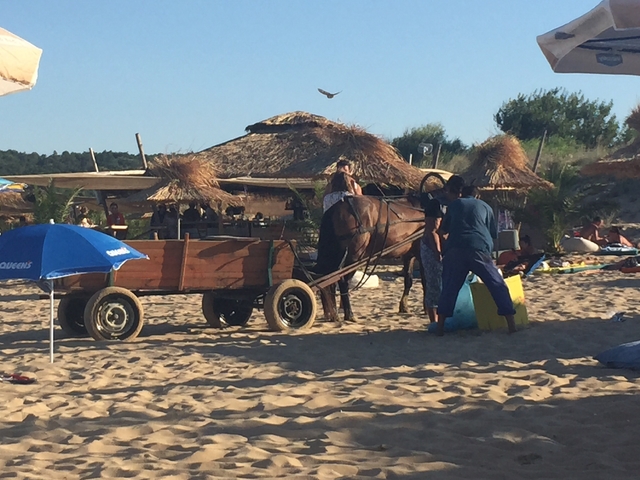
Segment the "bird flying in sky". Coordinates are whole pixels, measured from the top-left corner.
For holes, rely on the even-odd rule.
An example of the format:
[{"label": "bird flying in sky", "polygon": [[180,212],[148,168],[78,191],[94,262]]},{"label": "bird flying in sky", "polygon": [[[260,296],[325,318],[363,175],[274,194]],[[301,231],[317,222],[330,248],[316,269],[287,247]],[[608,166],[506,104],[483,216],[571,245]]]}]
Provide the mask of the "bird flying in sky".
[{"label": "bird flying in sky", "polygon": [[318,88],[318,90],[321,94],[325,95],[328,99],[330,99],[342,92],[331,93],[326,91],[320,88]]}]

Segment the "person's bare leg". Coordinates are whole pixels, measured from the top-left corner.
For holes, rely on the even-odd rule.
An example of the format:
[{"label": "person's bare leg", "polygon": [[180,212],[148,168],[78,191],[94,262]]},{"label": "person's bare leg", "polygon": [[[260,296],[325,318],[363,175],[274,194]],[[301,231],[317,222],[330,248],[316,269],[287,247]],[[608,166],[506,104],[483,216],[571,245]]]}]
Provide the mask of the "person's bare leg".
[{"label": "person's bare leg", "polygon": [[510,334],[517,332],[515,322],[514,315],[506,315],[505,318],[507,323],[509,335]]},{"label": "person's bare leg", "polygon": [[437,336],[443,336],[444,334],[444,330],[446,317],[442,315],[438,315],[437,318],[437,324],[438,322],[437,330],[436,332]]},{"label": "person's bare leg", "polygon": [[437,320],[437,308],[427,307],[425,307],[430,323],[435,323]]}]

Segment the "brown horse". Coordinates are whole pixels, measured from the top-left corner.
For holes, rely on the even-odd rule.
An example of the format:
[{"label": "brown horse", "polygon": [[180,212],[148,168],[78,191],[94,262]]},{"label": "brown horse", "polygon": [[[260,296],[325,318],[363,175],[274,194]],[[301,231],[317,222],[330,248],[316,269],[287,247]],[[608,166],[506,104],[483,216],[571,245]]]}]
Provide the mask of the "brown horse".
[{"label": "brown horse", "polygon": [[[330,208],[323,216],[318,247],[318,262],[314,270],[318,274],[326,275],[373,255],[387,248],[398,244],[408,237],[424,228],[424,213],[419,200],[411,197],[397,200],[392,200],[367,196],[347,197]],[[407,312],[407,298],[412,285],[413,263],[419,252],[420,237],[416,240],[393,250],[384,256],[390,258],[403,258],[404,290],[400,305],[400,312]],[[350,304],[348,280],[352,274],[338,281],[345,320],[353,320],[353,315]],[[335,295],[324,292],[322,297],[326,320],[337,321],[337,311],[335,303]]]}]

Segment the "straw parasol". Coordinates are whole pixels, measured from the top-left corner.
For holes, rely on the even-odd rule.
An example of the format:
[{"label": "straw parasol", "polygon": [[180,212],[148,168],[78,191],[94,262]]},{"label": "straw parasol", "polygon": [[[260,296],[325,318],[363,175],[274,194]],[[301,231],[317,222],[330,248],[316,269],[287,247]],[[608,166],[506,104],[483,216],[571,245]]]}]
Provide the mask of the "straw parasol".
[{"label": "straw parasol", "polygon": [[470,167],[462,174],[466,181],[475,185],[483,190],[506,191],[512,190],[525,191],[534,188],[551,188],[553,184],[541,178],[528,167],[528,157],[517,138],[509,134],[494,136],[475,148]]},{"label": "straw parasol", "polygon": [[194,201],[200,203],[220,202],[229,205],[238,205],[242,203],[239,198],[222,190],[216,180],[217,174],[214,164],[194,155],[171,156],[161,155],[151,161],[149,165],[148,174],[162,179],[157,185],[129,196],[122,200],[128,203],[188,203]]},{"label": "straw parasol", "polygon": [[[631,178],[640,178],[640,134],[628,145],[622,147],[603,159],[587,165],[582,168],[580,173],[587,176],[612,176],[620,179]],[[632,110],[630,115],[626,118],[625,123],[638,132],[640,132],[640,104]]]},{"label": "straw parasol", "polygon": [[33,204],[26,201],[21,193],[15,192],[4,192],[0,194],[0,216],[12,216],[24,214],[33,210]]},{"label": "straw parasol", "polygon": [[212,147],[196,154],[197,158],[203,158],[215,163],[219,169],[221,178],[243,177],[262,178],[307,178],[320,179],[329,177],[335,170],[335,163],[343,158],[352,162],[355,175],[364,182],[404,188],[417,188],[423,176],[421,170],[406,163],[395,148],[380,138],[356,126],[349,126],[309,113],[297,111],[276,116],[246,127],[246,135]]}]

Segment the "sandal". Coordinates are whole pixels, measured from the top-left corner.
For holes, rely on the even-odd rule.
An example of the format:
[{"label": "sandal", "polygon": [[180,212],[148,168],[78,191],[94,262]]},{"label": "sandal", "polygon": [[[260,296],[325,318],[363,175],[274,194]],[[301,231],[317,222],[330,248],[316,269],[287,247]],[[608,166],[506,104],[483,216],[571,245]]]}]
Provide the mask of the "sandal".
[{"label": "sandal", "polygon": [[3,382],[6,382],[14,384],[31,384],[36,382],[36,379],[28,377],[18,374],[2,374],[1,378]]}]

